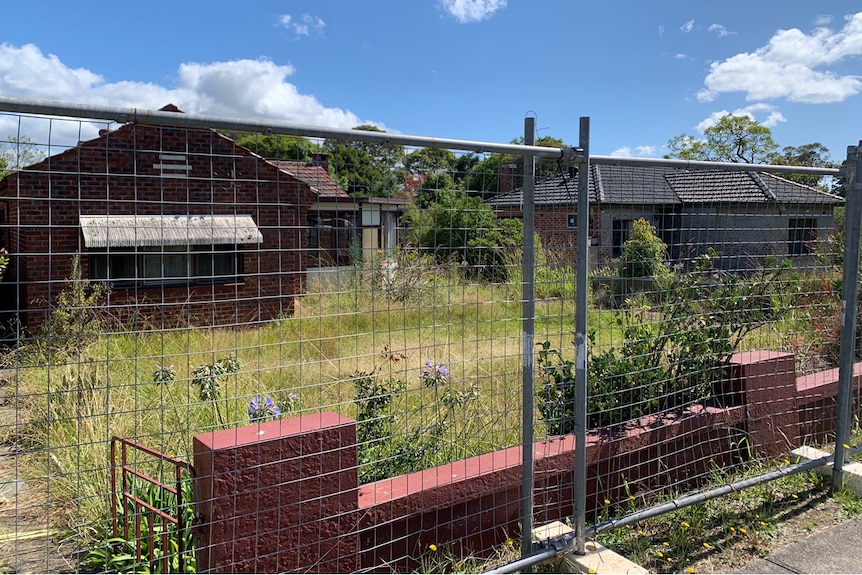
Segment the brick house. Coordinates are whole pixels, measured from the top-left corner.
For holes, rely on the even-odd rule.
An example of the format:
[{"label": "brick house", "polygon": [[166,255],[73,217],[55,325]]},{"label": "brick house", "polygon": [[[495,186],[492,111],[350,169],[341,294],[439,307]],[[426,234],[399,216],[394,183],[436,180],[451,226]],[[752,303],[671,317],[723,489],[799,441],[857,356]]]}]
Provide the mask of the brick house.
[{"label": "brick house", "polygon": [[342,245],[337,236],[323,248],[308,243],[321,209],[344,214],[346,220],[358,220],[361,205],[336,185],[322,166],[295,162],[277,165],[258,156],[216,131],[128,124],[13,173],[0,181],[0,244],[7,246],[11,260],[0,288],[0,320],[13,321],[31,335],[39,331],[71,271],[72,258],[78,255],[83,278],[107,283],[111,287],[106,310],[111,317],[144,329],[178,325],[209,326],[236,326],[292,314],[296,296],[305,290],[308,270],[322,260],[321,252],[335,253],[334,265],[344,265]]},{"label": "brick house", "polygon": [[[720,264],[723,269],[749,269],[767,255],[791,258],[796,266],[810,262],[811,240],[826,234],[834,225],[833,210],[844,203],[843,198],[763,172],[695,171],[661,167],[637,167],[596,164],[590,166],[590,262],[604,267],[621,255],[623,243],[628,239],[633,221],[643,218],[655,225],[659,237],[667,244],[670,262],[683,264],[711,247],[721,253]],[[548,257],[571,262],[576,245],[577,175],[574,169],[565,174],[535,180],[535,227]],[[500,217],[522,217],[523,190],[519,188],[500,193],[487,201]]]}]

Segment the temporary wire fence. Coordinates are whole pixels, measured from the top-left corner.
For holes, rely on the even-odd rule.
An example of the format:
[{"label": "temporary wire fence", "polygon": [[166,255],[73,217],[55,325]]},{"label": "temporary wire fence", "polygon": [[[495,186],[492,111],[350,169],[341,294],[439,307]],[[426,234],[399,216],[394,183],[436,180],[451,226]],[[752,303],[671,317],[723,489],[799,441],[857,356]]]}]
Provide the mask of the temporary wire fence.
[{"label": "temporary wire fence", "polygon": [[[781,476],[787,452],[802,444],[831,445],[842,462],[850,445],[855,337],[842,343],[842,317],[856,317],[856,294],[839,292],[858,271],[858,245],[845,247],[843,233],[859,235],[843,211],[857,184],[852,169],[844,173],[843,191],[820,179],[836,170],[590,156],[588,119],[582,119],[577,147],[536,147],[534,119],[525,120],[523,146],[198,117],[175,110],[141,111],[1,99],[3,179],[0,183],[0,243],[4,248],[0,300],[3,340],[0,481],[0,557],[15,571],[171,570],[254,571],[481,571],[559,552],[537,551],[532,529],[557,520],[573,525],[572,549],[583,551],[585,537],[626,522],[629,510],[642,513],[730,478],[727,470],[763,469]],[[112,458],[111,441],[137,448]]]}]

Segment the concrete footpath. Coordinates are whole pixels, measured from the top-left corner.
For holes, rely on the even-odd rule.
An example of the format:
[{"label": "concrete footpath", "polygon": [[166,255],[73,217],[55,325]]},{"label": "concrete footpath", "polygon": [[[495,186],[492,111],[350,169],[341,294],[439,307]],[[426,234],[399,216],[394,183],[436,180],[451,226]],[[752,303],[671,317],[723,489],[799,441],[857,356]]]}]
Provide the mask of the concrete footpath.
[{"label": "concrete footpath", "polygon": [[862,519],[853,519],[824,530],[808,537],[804,540],[781,549],[764,558],[750,563],[737,572],[741,574],[834,573],[862,573]]}]

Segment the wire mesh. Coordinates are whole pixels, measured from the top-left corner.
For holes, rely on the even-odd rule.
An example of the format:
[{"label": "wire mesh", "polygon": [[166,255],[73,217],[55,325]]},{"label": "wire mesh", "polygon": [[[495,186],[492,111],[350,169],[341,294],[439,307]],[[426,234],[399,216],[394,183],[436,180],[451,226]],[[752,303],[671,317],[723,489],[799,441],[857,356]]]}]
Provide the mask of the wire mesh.
[{"label": "wire mesh", "polygon": [[[589,165],[590,213],[586,477],[573,472],[578,170],[588,169],[574,160],[542,160],[536,165],[533,221],[524,221],[524,164],[521,156],[335,138],[264,135],[234,130],[116,123],[9,113],[1,121],[13,135],[3,141],[4,178],[0,184],[0,243],[8,252],[0,293],[4,344],[0,428],[6,450],[1,458],[0,557],[18,572],[129,569],[141,561],[160,569],[238,571],[481,570],[518,558],[520,540],[524,368],[535,364],[535,478],[532,522],[536,525],[572,516],[575,482],[587,482],[587,523],[594,524],[728,479],[730,470],[775,469],[795,444],[824,442],[836,427],[831,372],[837,365],[840,328],[841,195],[765,172],[687,170],[674,166]],[[177,507],[176,499],[147,488],[122,488],[146,510],[118,514],[109,445],[114,435],[193,467],[195,511],[176,525],[152,519]],[[123,466],[170,486],[173,475],[147,455],[129,455]],[[534,290],[535,354],[524,361],[524,285]],[[524,233],[536,237],[536,260],[523,265]],[[182,554],[186,526],[195,534],[196,562]],[[155,537],[134,528],[143,520],[163,530]],[[144,538],[151,557],[136,555]]]}]

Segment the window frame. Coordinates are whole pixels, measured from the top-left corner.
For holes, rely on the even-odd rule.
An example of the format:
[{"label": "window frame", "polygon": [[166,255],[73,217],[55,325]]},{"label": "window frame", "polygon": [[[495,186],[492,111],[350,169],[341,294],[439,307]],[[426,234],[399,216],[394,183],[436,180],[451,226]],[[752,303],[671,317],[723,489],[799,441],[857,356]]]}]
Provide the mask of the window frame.
[{"label": "window frame", "polygon": [[[209,245],[136,247],[92,248],[88,250],[90,279],[109,283],[117,289],[153,289],[197,285],[218,285],[241,284],[244,273],[244,252],[238,245],[215,244]],[[165,275],[165,258],[173,258],[174,264],[170,267],[175,270],[185,267],[185,273],[172,273]],[[215,273],[212,269],[226,266],[231,269],[226,273]],[[114,273],[120,267],[122,272]],[[151,273],[158,268],[159,273]]]}]

